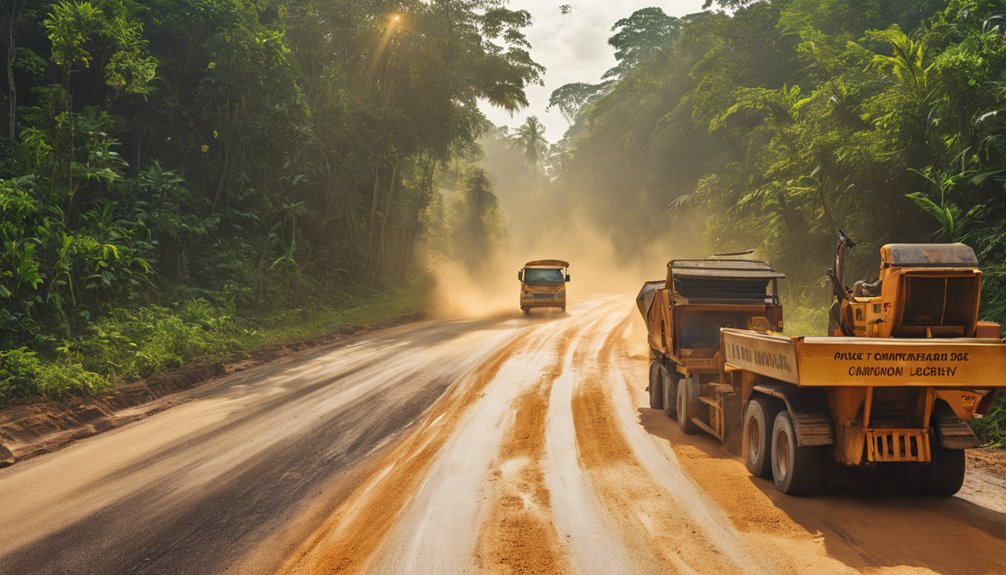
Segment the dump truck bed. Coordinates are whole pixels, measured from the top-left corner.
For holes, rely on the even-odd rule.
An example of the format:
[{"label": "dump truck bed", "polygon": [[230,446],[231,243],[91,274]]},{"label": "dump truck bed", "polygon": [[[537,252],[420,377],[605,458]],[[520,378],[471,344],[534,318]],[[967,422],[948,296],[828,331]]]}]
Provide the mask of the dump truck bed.
[{"label": "dump truck bed", "polygon": [[802,387],[830,387],[853,386],[876,387],[939,387],[977,389],[1006,388],[1006,344],[997,339],[912,339],[837,337],[791,337],[763,334],[746,330],[723,329],[721,333],[723,357],[727,370],[740,369]]}]

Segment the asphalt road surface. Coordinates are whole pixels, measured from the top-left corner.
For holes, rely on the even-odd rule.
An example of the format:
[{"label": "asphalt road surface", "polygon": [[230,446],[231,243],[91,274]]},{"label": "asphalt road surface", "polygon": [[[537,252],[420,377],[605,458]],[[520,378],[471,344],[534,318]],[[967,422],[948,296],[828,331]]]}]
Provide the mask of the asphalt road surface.
[{"label": "asphalt road surface", "polygon": [[750,478],[741,461],[704,436],[684,436],[661,414],[645,408],[647,357],[642,326],[628,297],[611,295],[578,302],[566,314],[546,313],[474,321],[426,322],[395,328],[243,372],[191,392],[189,401],[151,417],[0,471],[0,572],[5,573],[522,573],[1006,573],[1006,484],[992,473],[970,471],[964,492],[950,499],[914,498],[867,487],[809,499],[781,496],[768,481]]}]

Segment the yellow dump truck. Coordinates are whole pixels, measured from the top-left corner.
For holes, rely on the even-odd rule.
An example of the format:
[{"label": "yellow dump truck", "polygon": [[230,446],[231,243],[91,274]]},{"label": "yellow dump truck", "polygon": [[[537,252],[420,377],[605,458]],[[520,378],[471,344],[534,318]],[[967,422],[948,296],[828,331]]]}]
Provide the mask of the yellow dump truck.
[{"label": "yellow dump truck", "polygon": [[564,312],[566,308],[566,284],[571,280],[568,273],[569,263],[561,260],[534,260],[526,263],[518,272],[517,277],[521,283],[520,308],[525,315],[529,314],[532,308],[557,308]]},{"label": "yellow dump truck", "polygon": [[843,233],[831,275],[835,290],[830,329],[840,335],[827,337],[783,337],[782,313],[775,285],[780,275],[763,262],[724,259],[670,262],[665,282],[646,282],[637,300],[648,327],[652,360],[649,379],[650,407],[662,409],[687,433],[704,430],[741,454],[751,474],[772,479],[779,490],[790,495],[813,495],[824,489],[828,466],[860,467],[898,464],[904,471],[909,492],[950,496],[961,488],[965,471],[964,450],[980,443],[966,421],[989,410],[996,389],[1006,387],[1006,346],[999,337],[999,325],[977,321],[981,274],[973,250],[961,244],[892,244],[881,248],[881,280],[872,284],[857,282],[851,291],[843,284],[844,255],[852,243]]}]

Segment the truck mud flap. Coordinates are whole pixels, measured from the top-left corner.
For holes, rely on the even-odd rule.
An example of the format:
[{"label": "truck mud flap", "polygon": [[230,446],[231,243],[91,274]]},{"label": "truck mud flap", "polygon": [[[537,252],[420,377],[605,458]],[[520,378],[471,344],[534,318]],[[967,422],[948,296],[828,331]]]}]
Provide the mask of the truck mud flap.
[{"label": "truck mud flap", "polygon": [[939,444],[943,447],[949,449],[966,449],[979,447],[981,443],[969,424],[955,415],[950,408],[938,402],[933,417]]},{"label": "truck mud flap", "polygon": [[834,443],[826,397],[820,390],[813,390],[801,389],[791,385],[776,383],[764,383],[753,386],[753,390],[781,399],[786,403],[788,410],[792,417],[797,437],[797,445],[801,447],[822,446],[830,445]]}]

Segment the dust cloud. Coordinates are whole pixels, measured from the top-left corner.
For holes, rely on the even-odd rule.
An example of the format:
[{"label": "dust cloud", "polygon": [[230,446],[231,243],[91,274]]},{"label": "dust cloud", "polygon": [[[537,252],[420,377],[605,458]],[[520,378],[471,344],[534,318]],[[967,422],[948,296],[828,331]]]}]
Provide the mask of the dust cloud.
[{"label": "dust cloud", "polygon": [[[666,261],[675,257],[693,257],[698,254],[686,250],[683,242],[675,241],[672,232],[658,238],[640,238],[640,247],[631,254],[620,253],[610,236],[600,231],[600,225],[582,211],[556,195],[548,196],[551,191],[547,188],[535,194],[505,188],[506,179],[487,162],[487,169],[504,216],[508,237],[490,254],[486,254],[478,271],[472,271],[463,264],[442,254],[428,256],[428,267],[436,281],[432,316],[440,318],[471,318],[520,316],[518,270],[528,261],[538,259],[558,259],[570,262],[571,282],[566,286],[570,305],[575,306],[576,298],[615,293],[626,296],[626,305],[631,305],[638,290],[644,281],[664,278]],[[545,309],[531,314],[546,314]]]}]

